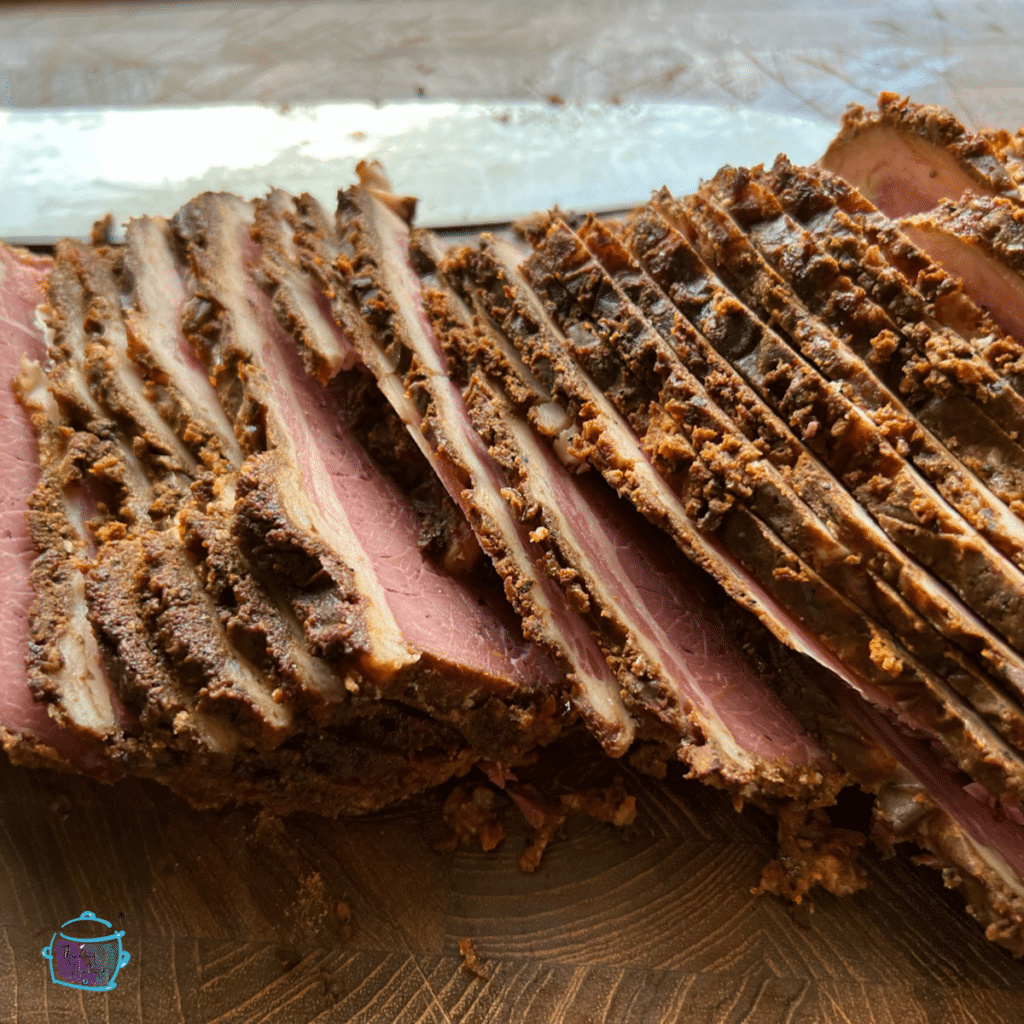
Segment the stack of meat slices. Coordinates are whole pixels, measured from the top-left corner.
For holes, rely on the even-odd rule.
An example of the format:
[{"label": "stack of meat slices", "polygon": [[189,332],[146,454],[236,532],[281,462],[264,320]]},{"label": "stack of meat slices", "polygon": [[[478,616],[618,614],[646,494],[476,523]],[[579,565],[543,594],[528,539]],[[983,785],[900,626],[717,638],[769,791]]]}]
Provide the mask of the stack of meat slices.
[{"label": "stack of meat slices", "polygon": [[[646,521],[595,476],[579,479],[526,432],[519,441],[547,465],[530,483],[550,505],[553,487],[565,513],[548,536],[510,495],[502,465],[487,452],[422,308],[422,286],[408,263],[407,206],[362,189],[372,229],[353,242],[359,207],[346,205],[338,225],[312,200],[275,192],[251,205],[229,195],[201,195],[169,221],[147,217],[129,223],[125,244],[60,242],[52,262],[4,249],[7,356],[16,387],[6,404],[21,477],[10,487],[11,579],[20,586],[5,650],[9,668],[3,724],[6,748],[24,763],[67,763],[108,778],[126,772],[159,779],[203,807],[248,799],[283,812],[360,813],[412,795],[481,764],[497,778],[580,719],[613,757],[629,755],[656,775],[681,758],[695,775],[778,813],[784,861],[772,866],[772,887],[797,897],[817,882],[843,893],[863,884],[852,856],[862,837],[831,828],[825,810],[848,779],[778,694],[809,667],[751,620],[734,621],[728,601],[680,552],[667,554]],[[563,447],[571,441],[566,414],[549,401]],[[586,564],[573,571],[559,553],[567,543]]]},{"label": "stack of meat slices", "polygon": [[[873,231],[888,233],[889,248],[864,241],[851,258],[856,222],[810,223],[839,193],[857,194],[826,172],[799,170],[781,158],[770,172],[725,170],[682,201],[663,191],[622,224],[566,220],[556,212],[520,225],[529,248],[485,235],[478,246],[444,253],[434,239],[408,230],[401,205],[372,167],[340,200],[333,294],[346,292],[374,326],[373,339],[389,373],[404,366],[402,391],[416,408],[412,422],[462,485],[476,480],[464,459],[465,428],[446,414],[444,392],[457,382],[473,426],[502,472],[505,500],[543,548],[546,568],[600,625],[593,631],[617,671],[625,706],[636,721],[672,710],[650,704],[658,690],[634,671],[656,665],[604,554],[618,546],[588,479],[598,473],[788,648],[805,653],[827,672],[789,658],[774,688],[859,783],[877,794],[875,832],[880,841],[914,840],[963,892],[991,938],[1024,953],[1024,580],[1019,475],[1024,465],[1020,348],[934,263],[916,277],[906,275],[913,245],[872,207]],[[701,704],[689,690],[680,705],[705,731]],[[700,760],[683,743],[678,755],[701,774]],[[722,692],[711,700],[724,719]]]},{"label": "stack of meat slices", "polygon": [[[854,111],[824,161],[876,196],[911,196],[910,208],[882,210],[826,169],[725,170],[684,200],[663,191],[621,224],[543,215],[521,225],[520,241],[491,237],[447,253],[435,237],[411,229],[414,200],[395,195],[377,166],[363,166],[332,217],[314,199],[275,192],[252,205],[227,195],[201,195],[172,219],[132,221],[125,245],[61,243],[53,266],[5,251],[4,318],[24,351],[15,387],[40,439],[29,530],[9,557],[25,611],[33,583],[28,682],[61,728],[42,720],[19,686],[7,695],[2,722],[14,757],[64,759],[94,772],[133,771],[158,778],[207,806],[236,799],[343,814],[372,809],[487,762],[513,766],[578,719],[614,758],[628,755],[655,775],[677,759],[696,777],[778,813],[782,857],[765,871],[761,888],[798,899],[816,882],[843,893],[863,884],[852,855],[864,837],[832,829],[824,810],[850,779],[876,795],[874,835],[879,842],[916,841],[998,943],[1024,954],[1024,363],[1013,320],[999,325],[977,303],[1020,286],[1012,256],[1018,215],[1013,139],[971,137],[945,115],[883,96],[878,117]],[[915,231],[1000,271],[976,298],[910,241]],[[990,190],[925,215],[934,182],[941,199],[967,182]],[[28,436],[14,432],[23,495],[32,480]],[[48,289],[38,326],[31,297],[36,280]],[[23,642],[12,622],[6,655],[14,666]]]},{"label": "stack of meat slices", "polygon": [[[326,388],[307,372],[294,338],[282,329],[254,276],[264,253],[251,236],[258,209],[229,196],[203,196],[181,211],[173,225],[157,219],[132,221],[124,247],[61,242],[51,266],[5,250],[5,320],[13,332],[4,355],[27,350],[14,386],[38,433],[40,455],[26,532],[23,508],[7,512],[18,550],[7,555],[21,619],[4,636],[8,666],[3,723],[13,755],[63,760],[110,775],[125,770],[162,779],[202,807],[252,799],[281,811],[303,808],[331,814],[364,812],[463,773],[482,758],[516,764],[561,730],[563,677],[548,657],[524,640],[497,581],[483,567],[470,532],[375,391],[351,366],[351,348],[329,319],[316,320],[320,343],[340,356]],[[31,481],[30,440],[23,432],[8,439],[22,492]],[[392,457],[404,459],[402,480],[388,475],[366,449],[390,443]],[[23,681],[26,649],[29,686],[62,728],[55,731],[29,706]],[[36,554],[29,570],[36,599],[28,615],[28,540]],[[20,305],[7,295],[17,283]]]}]

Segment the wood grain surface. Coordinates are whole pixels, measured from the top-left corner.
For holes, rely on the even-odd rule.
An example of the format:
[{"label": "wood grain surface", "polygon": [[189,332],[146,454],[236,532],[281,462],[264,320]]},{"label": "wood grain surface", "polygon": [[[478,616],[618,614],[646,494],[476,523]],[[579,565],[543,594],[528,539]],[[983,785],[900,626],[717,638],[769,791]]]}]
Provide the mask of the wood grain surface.
[{"label": "wood grain surface", "polygon": [[[1017,1024],[1024,1019],[1024,965],[988,943],[935,872],[914,867],[907,853],[885,862],[868,851],[869,890],[841,900],[823,894],[798,909],[749,893],[773,850],[773,825],[756,810],[737,815],[723,794],[675,775],[660,783],[607,761],[583,743],[548,756],[535,774],[579,785],[605,784],[617,770],[637,799],[638,820],[623,832],[584,817],[572,818],[534,875],[517,870],[527,829],[509,809],[506,841],[495,852],[435,850],[449,834],[441,816],[442,793],[395,812],[364,819],[331,821],[303,814],[281,821],[250,809],[200,813],[159,786],[132,780],[110,787],[83,778],[13,767],[0,757],[0,1023],[227,1024],[334,1022],[606,1024],[623,1021],[740,1024],[962,1024]],[[115,922],[132,957],[109,994],[54,986],[41,953],[57,926],[87,910]],[[461,939],[471,939],[486,978],[467,969],[458,949]]]}]

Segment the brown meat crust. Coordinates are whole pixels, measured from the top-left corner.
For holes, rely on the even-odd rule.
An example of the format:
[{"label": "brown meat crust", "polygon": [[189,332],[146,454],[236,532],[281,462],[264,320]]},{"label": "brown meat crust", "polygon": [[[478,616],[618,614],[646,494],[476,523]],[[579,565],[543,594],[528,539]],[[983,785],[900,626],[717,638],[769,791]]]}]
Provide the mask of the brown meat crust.
[{"label": "brown meat crust", "polygon": [[[1007,614],[1009,607],[1024,601],[1024,577],[992,556],[988,543],[925,488],[865,413],[897,404],[891,393],[875,382],[841,337],[807,313],[801,302],[756,252],[742,231],[704,203],[688,200],[681,207],[666,199],[664,206],[689,226],[701,254],[763,321],[773,321],[791,339],[792,347],[776,344],[771,361],[760,355],[761,366],[772,370],[764,385],[800,407],[812,401],[814,418],[826,428],[807,441],[813,450],[822,444],[822,459],[834,467],[840,452],[852,470],[843,483],[865,505],[890,537],[954,590],[962,600],[1020,650],[1024,650],[1024,636],[1015,613]],[[825,376],[844,381],[857,405],[825,380]],[[822,370],[820,374],[798,357],[801,350]],[[758,348],[772,341],[766,332]]]},{"label": "brown meat crust", "polygon": [[[773,193],[787,214],[807,230],[818,247],[836,261],[842,271],[898,322],[928,322],[930,318],[964,337],[997,373],[1001,374],[1018,393],[1024,393],[1024,346],[1001,331],[988,315],[966,292],[962,281],[945,271],[852,187],[830,173],[792,165],[785,157],[779,157],[770,172],[762,172],[756,177]],[[975,198],[967,195],[956,205],[970,208]]]},{"label": "brown meat crust", "polygon": [[[983,740],[978,735],[979,720],[948,686],[919,665],[895,642],[890,661],[880,656],[881,631],[872,622],[869,636],[863,632],[870,622],[839,596],[856,589],[850,581],[839,591],[825,585],[810,568],[796,560],[794,552],[761,532],[761,550],[751,542],[758,537],[758,521],[737,506],[724,517],[718,534],[764,586],[774,590],[789,607],[849,664],[883,689],[893,692],[902,704],[911,690],[922,695],[914,709],[935,733],[943,737],[965,768],[984,774],[997,789],[1008,786],[1010,792],[1019,790],[1022,764],[1006,743],[982,727]],[[630,335],[630,329],[611,315],[613,299],[606,295],[601,302],[602,321],[593,328],[613,345]],[[544,277],[538,289],[548,302],[551,314],[566,323],[575,315]],[[561,275],[554,262],[546,265],[546,273],[557,277],[562,288],[573,289],[572,268]],[[959,708],[960,721],[954,725],[947,709]],[[787,506],[775,502],[772,512],[783,513]],[[984,689],[987,682],[978,674],[974,684]],[[960,676],[954,662],[948,666],[950,675]],[[706,399],[694,418],[699,417],[707,407]],[[539,274],[532,272],[530,277],[536,284]],[[793,573],[783,578],[780,568]],[[893,644],[893,637],[886,636],[885,644]],[[997,761],[1003,767],[991,770]],[[914,629],[913,616],[907,626]],[[533,256],[541,256],[542,247]],[[755,489],[748,485],[748,495]]]},{"label": "brown meat crust", "polygon": [[[702,335],[681,329],[682,315],[630,255],[619,238],[592,219],[580,229],[582,238],[616,284],[672,345],[672,354],[663,357],[668,365],[680,360],[702,381],[711,397],[786,476],[787,480],[850,552],[862,571],[869,571],[878,585],[852,586],[846,592],[869,613],[888,623],[915,657],[950,683],[1020,748],[1024,740],[1024,713],[1014,701],[1009,700],[959,651],[937,636],[936,628],[989,665],[1005,660],[1007,653],[970,618],[953,599],[937,598],[931,579],[891,543],[880,529],[871,529],[850,496],[807,452],[803,443],[745,383],[739,374]],[[663,258],[674,270],[661,278],[674,297],[685,304],[696,326],[707,331],[724,353],[736,352],[736,341],[760,330],[760,326],[713,283],[713,277],[689,246],[659,248],[673,236],[665,222],[654,216],[634,218],[625,237],[637,239],[645,261],[664,272]],[[611,303],[605,298],[600,307],[606,311]]]},{"label": "brown meat crust", "polygon": [[987,139],[997,156],[1001,160],[1008,175],[1019,188],[1024,186],[1024,129],[1019,129],[1016,133],[1012,134],[1004,130],[983,130],[979,134]]}]

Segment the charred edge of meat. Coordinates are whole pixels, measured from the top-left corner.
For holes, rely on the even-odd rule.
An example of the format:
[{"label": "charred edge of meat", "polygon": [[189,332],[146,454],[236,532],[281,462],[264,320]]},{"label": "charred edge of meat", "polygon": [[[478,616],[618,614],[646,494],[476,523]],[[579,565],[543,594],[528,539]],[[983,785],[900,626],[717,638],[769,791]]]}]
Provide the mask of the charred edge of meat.
[{"label": "charred edge of meat", "polygon": [[[712,184],[729,214],[750,237],[772,268],[757,287],[771,291],[773,272],[781,274],[814,314],[877,373],[895,395],[897,388],[910,392],[913,378],[921,377],[937,386],[937,394],[910,394],[903,400],[916,409],[922,421],[946,438],[950,448],[1005,501],[1015,500],[1013,462],[1019,462],[1016,444],[998,425],[1003,416],[987,415],[954,385],[958,377],[975,375],[974,353],[960,336],[928,329],[924,314],[907,318],[894,308],[892,320],[840,271],[837,263],[818,246],[830,247],[827,239],[803,237],[803,229],[792,223],[783,235],[776,216],[780,209],[772,196],[752,181],[747,173],[721,171]],[[920,463],[941,492],[974,525],[1015,561],[1020,559],[1020,531],[970,477],[970,473],[924,436],[917,422],[890,403],[871,415],[887,440],[901,453]],[[994,343],[988,361],[1013,358],[1006,347]],[[693,214],[702,232],[715,231],[704,222],[702,213]],[[934,475],[944,461],[949,465],[942,480]],[[834,241],[837,233],[830,230],[825,238]],[[729,248],[723,243],[724,259],[729,259]],[[903,292],[913,292],[905,280]],[[742,250],[732,260],[743,260]],[[926,357],[917,354],[923,344]]]},{"label": "charred edge of meat", "polygon": [[[916,596],[937,626],[970,648],[978,648],[978,638],[959,636],[954,622],[956,613],[944,603],[937,607],[932,596],[920,588],[919,570],[906,571],[907,560],[877,528],[865,530],[852,498],[836,487],[834,479],[805,457],[799,458],[800,443],[700,335],[686,336],[675,318],[681,318],[662,291],[632,263],[625,251],[597,223],[589,222],[583,229],[588,247],[597,252],[614,280],[634,301],[666,339],[673,339],[675,354],[703,381],[711,396],[762,450],[767,450],[775,464],[793,469],[785,478],[825,523],[835,524],[835,536],[850,547],[881,585],[868,592],[854,585],[843,591],[855,595],[864,610],[891,623],[913,654],[977,706],[984,709],[984,717],[1024,750],[1024,716],[1017,705],[1004,699],[960,652],[945,644],[891,588],[898,587],[900,594]],[[674,252],[680,298],[693,297],[698,312],[702,311],[697,284],[703,277],[684,257],[698,258],[679,247]],[[662,234],[654,220],[631,224],[631,237],[638,237],[648,260]],[[724,329],[729,322],[726,309],[715,303],[716,317],[710,325]],[[728,340],[716,339],[722,349],[729,350]],[[674,357],[666,356],[666,367],[674,366]]]},{"label": "charred edge of meat", "polygon": [[67,666],[63,648],[67,632],[75,627],[69,616],[76,599],[73,589],[80,579],[79,571],[69,555],[59,550],[47,550],[33,561],[30,578],[35,597],[29,612],[29,645],[26,663],[27,681],[35,699],[48,705],[52,716],[64,728],[76,727],[66,705],[64,689],[56,680],[56,674]]},{"label": "charred edge of meat", "polygon": [[367,237],[363,223],[363,214],[356,189],[339,193],[337,214],[338,232],[342,239],[341,253],[337,266],[346,279],[348,289],[361,317],[372,330],[376,344],[390,364],[400,373],[407,371],[411,353],[402,342],[394,311],[373,254],[374,250]]},{"label": "charred edge of meat", "polygon": [[[233,225],[222,223],[216,204],[222,196],[205,193],[180,209],[171,220],[171,227],[182,250],[187,256],[192,271],[190,297],[185,301],[181,314],[182,333],[208,373],[224,412],[232,426],[235,437],[244,455],[262,452],[267,448],[266,397],[266,380],[244,355],[244,347],[233,344],[235,325],[230,312],[219,300],[216,293],[221,286],[221,268],[218,262],[220,248],[225,244],[224,234]],[[240,204],[234,196],[226,198]]]},{"label": "charred edge of meat", "polygon": [[237,727],[241,736],[252,744],[274,746],[295,729],[294,717],[290,708],[275,701],[270,693],[272,686],[229,642],[216,615],[216,611],[197,578],[191,563],[177,537],[152,533],[138,539],[141,555],[135,577],[142,619],[154,641],[174,668],[177,679],[189,690],[198,694],[197,707],[202,711],[222,714]]},{"label": "charred edge of meat", "polygon": [[205,745],[188,719],[195,700],[167,664],[165,654],[145,624],[139,585],[142,557],[141,548],[135,540],[117,540],[105,544],[96,563],[86,573],[85,584],[89,618],[112,681],[121,699],[138,716],[145,734],[159,747],[177,746],[194,752]]},{"label": "charred edge of meat", "polygon": [[[939,326],[935,331],[925,324],[900,324],[897,332],[888,328],[866,339],[863,330],[851,335],[832,316],[821,326],[842,336],[842,343],[894,394],[901,394],[903,403],[923,416],[929,404],[969,400],[977,404],[975,417],[987,422],[993,443],[1005,448],[1013,443],[995,423],[996,417],[1008,432],[1024,415],[1024,402],[1009,389],[1003,387],[996,373],[964,338]],[[728,215],[705,197],[689,197],[678,204],[666,195],[661,200],[670,217],[682,217],[704,251],[711,251],[718,273],[733,276],[741,288],[756,296],[755,302],[772,311],[786,304],[787,293],[794,285],[784,284],[763,256],[745,256],[756,251],[751,240],[729,221]],[[799,338],[797,308],[779,310],[776,320],[789,319],[782,327]],[[821,304],[811,297],[820,317],[836,313],[838,307]],[[846,278],[833,282],[834,288],[843,284]]]},{"label": "charred edge of meat", "polygon": [[1004,130],[982,130],[979,134],[986,138],[1003,164],[1008,174],[1018,187],[1024,187],[1024,130],[1018,130],[1014,135]]},{"label": "charred edge of meat", "polygon": [[381,702],[370,713],[339,728],[294,736],[272,752],[242,753],[215,773],[199,759],[176,759],[162,768],[157,778],[201,809],[219,808],[231,804],[258,803],[274,814],[314,813],[330,817],[365,814],[392,805],[468,772],[481,757],[456,730],[394,703]]},{"label": "charred edge of meat", "polygon": [[369,650],[362,604],[351,569],[339,560],[329,548],[312,534],[297,527],[285,511],[279,488],[274,452],[266,452],[248,459],[238,476],[232,533],[246,559],[261,576],[284,594],[301,622],[314,654],[332,659]]},{"label": "charred edge of meat", "polygon": [[197,294],[187,300],[182,311],[182,330],[191,347],[201,355],[204,364],[211,368],[211,379],[222,407],[233,427],[236,438],[245,456],[266,450],[265,406],[246,385],[247,374],[252,370],[239,354],[232,350],[225,340],[230,324],[229,317],[217,301],[197,290]]},{"label": "charred edge of meat", "polygon": [[[938,446],[916,420],[880,395],[872,416],[893,445],[912,460],[959,512],[997,547],[1015,560],[1020,557],[1019,528],[1013,524],[1010,512],[983,489],[956,460],[964,462],[1009,509],[1020,515],[1019,497],[1024,471],[997,455],[1010,443],[984,414],[942,416],[926,402],[924,406],[913,396],[903,400],[917,406],[928,428],[943,436],[953,455]],[[838,256],[844,268],[858,274],[858,282],[897,315],[901,312],[892,302],[893,294],[916,294],[903,275],[910,274],[916,285],[928,290],[929,309],[943,322],[966,337],[985,343],[985,359],[1001,373],[1013,370],[1020,347],[1004,336],[965,294],[959,282],[954,282],[894,227],[880,228],[874,221],[836,209],[819,222],[809,221],[816,241]],[[819,176],[777,161],[775,170],[767,180],[789,213],[800,216],[797,194],[808,195],[831,211],[834,199],[855,210],[857,195],[832,175]],[[876,293],[873,282],[880,282],[887,299]],[[1020,391],[1019,382],[1010,375],[1010,384]],[[957,402],[970,401],[961,395]]]},{"label": "charred edge of meat", "polygon": [[329,663],[312,655],[307,649],[300,624],[257,578],[232,537],[233,512],[217,505],[203,511],[197,508],[184,511],[179,520],[184,546],[194,561],[195,572],[211,599],[230,645],[274,683],[273,700],[300,708],[320,727],[341,723],[352,716],[363,682],[361,674],[351,666]]},{"label": "charred edge of meat", "polygon": [[[805,227],[856,284],[893,315],[915,321],[927,315],[972,341],[984,342],[988,362],[999,367],[1019,359],[1021,347],[1002,333],[985,311],[967,294],[962,281],[946,272],[852,187],[830,172],[797,167],[780,155],[770,173],[762,174],[760,179],[773,192],[788,214]],[[1021,373],[1014,365],[1005,372]],[[965,202],[971,203],[975,197],[965,197]]]}]

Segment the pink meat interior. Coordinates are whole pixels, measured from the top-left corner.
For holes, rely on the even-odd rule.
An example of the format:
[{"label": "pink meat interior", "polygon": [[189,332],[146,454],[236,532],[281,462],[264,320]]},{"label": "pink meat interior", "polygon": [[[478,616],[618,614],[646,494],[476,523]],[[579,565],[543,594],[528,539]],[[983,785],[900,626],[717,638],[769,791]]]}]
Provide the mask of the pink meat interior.
[{"label": "pink meat interior", "polygon": [[549,659],[501,621],[486,604],[481,605],[464,586],[435,567],[419,550],[419,523],[407,499],[379,472],[346,425],[338,404],[339,394],[324,388],[305,372],[294,341],[278,326],[265,296],[253,283],[247,296],[260,311],[265,334],[264,356],[276,403],[295,444],[308,494],[328,521],[344,514],[372,564],[405,640],[433,658],[514,683],[556,683],[558,676]]},{"label": "pink meat interior", "polygon": [[903,223],[902,228],[911,240],[930,256],[950,274],[962,278],[967,292],[976,302],[987,310],[994,321],[1006,332],[1020,342],[1024,342],[1024,278],[990,257],[978,247],[966,243],[940,229]]},{"label": "pink meat interior", "polygon": [[559,508],[567,517],[619,607],[651,639],[684,702],[692,702],[706,719],[720,721],[741,747],[764,758],[802,764],[826,761],[826,755],[766,686],[726,629],[726,617],[741,614],[698,568],[624,500],[617,497],[603,482],[588,475],[573,476],[542,446]]},{"label": "pink meat interior", "polygon": [[880,210],[893,219],[931,210],[944,199],[959,199],[965,191],[985,195],[993,194],[963,170],[949,153],[926,140],[886,125],[876,125],[840,143],[833,143],[821,161],[822,166],[838,175],[857,188]]}]

